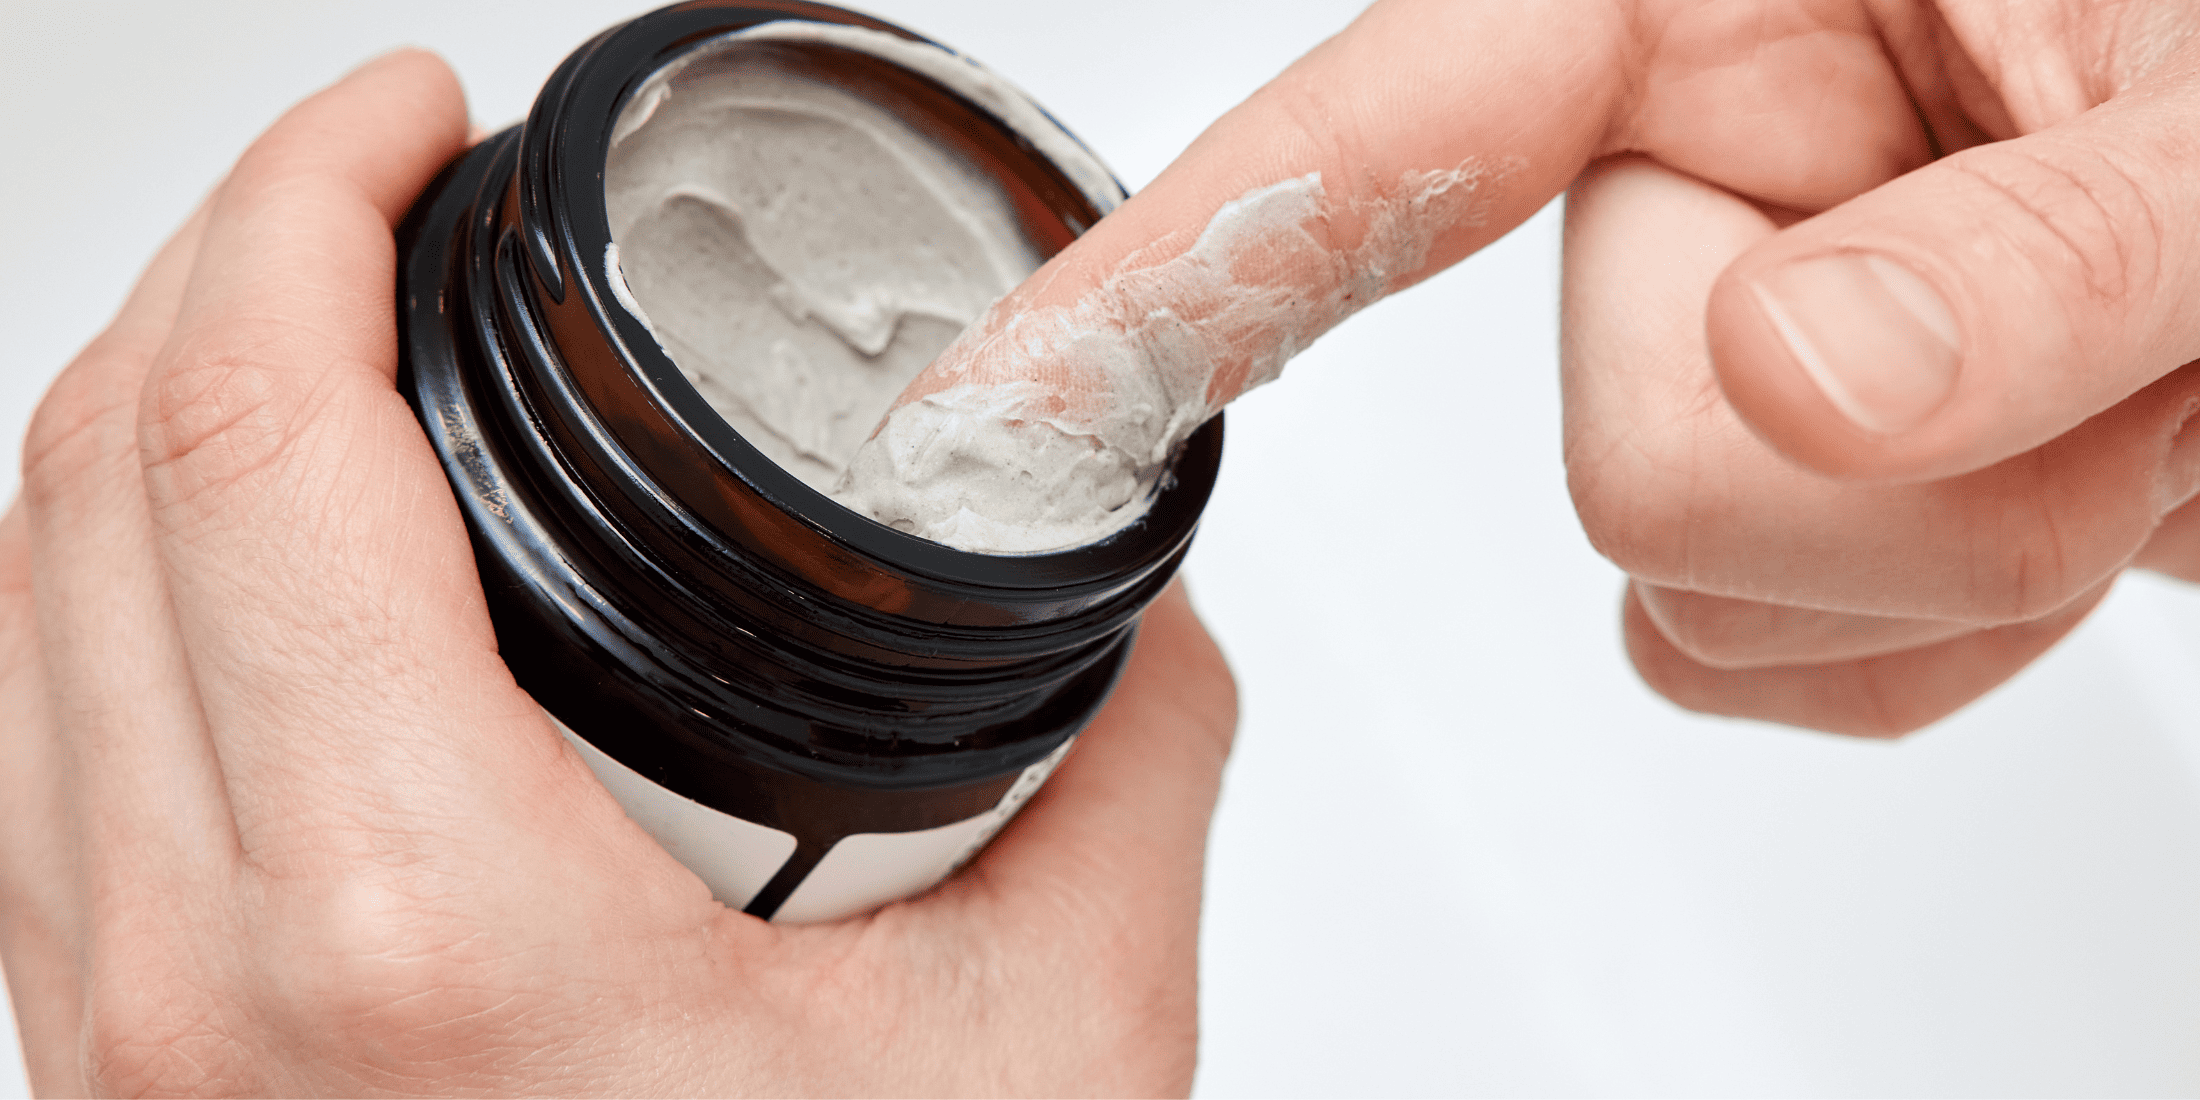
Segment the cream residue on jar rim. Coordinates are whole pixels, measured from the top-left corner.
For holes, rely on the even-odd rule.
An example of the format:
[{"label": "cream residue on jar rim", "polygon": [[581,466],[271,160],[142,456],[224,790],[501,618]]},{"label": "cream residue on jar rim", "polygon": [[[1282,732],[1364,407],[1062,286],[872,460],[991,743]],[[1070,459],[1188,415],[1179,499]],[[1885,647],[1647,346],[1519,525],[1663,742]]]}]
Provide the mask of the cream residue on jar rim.
[{"label": "cream residue on jar rim", "polygon": [[[995,553],[1047,551],[1091,543],[1143,515],[1158,470],[1122,468],[1107,478],[1055,477],[1059,491],[1010,491],[1015,506],[918,520],[866,508],[880,494],[848,465],[907,384],[969,324],[1041,263],[1001,185],[879,103],[820,78],[783,40],[858,47],[903,65],[954,74],[957,92],[1017,124],[1017,94],[970,63],[933,47],[858,28],[771,23],[696,49],[651,77],[616,123],[604,177],[612,241],[603,262],[619,304],[640,319],[712,407],[765,455],[809,485],[882,522],[964,549]],[[1019,464],[1031,451],[1025,427],[984,416],[934,430],[962,434],[957,454]],[[1114,186],[1072,140],[1049,151],[1087,193]],[[1065,440],[1055,447],[1109,458],[1095,441]],[[1025,462],[1011,479],[1042,473]]]}]

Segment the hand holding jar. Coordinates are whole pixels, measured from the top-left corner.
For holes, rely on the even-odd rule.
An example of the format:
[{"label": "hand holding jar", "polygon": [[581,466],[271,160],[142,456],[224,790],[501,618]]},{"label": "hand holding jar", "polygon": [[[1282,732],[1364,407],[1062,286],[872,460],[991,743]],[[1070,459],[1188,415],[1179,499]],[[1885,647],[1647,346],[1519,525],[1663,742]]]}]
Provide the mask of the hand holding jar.
[{"label": "hand holding jar", "polygon": [[1193,1056],[1193,949],[1205,828],[1233,724],[1231,681],[1179,589],[1154,604],[1115,697],[1024,814],[956,880],[923,898],[849,922],[783,928],[730,911],[625,816],[500,661],[451,489],[395,387],[392,224],[464,138],[464,109],[450,72],[426,55],[395,54],[293,110],[257,143],[153,264],[113,325],[71,365],[39,411],[27,450],[24,497],[0,530],[0,745],[9,762],[0,786],[0,941],[35,1084],[42,1092],[490,1093],[1146,1092],[1187,1088]]},{"label": "hand holding jar", "polygon": [[[1568,196],[1562,349],[1569,485],[1592,543],[1632,576],[1623,619],[1634,664],[1652,686],[1686,708],[1881,737],[1934,722],[2015,674],[2076,625],[2129,565],[2200,580],[2200,371],[2195,299],[2194,150],[2184,137],[2200,104],[2200,14],[2189,4],[1981,0],[1797,3],[1652,0],[1515,5],[1386,0],[1217,122],[1151,185],[997,306],[911,386],[894,417],[925,422],[995,409],[1083,422],[1102,443],[1147,462],[1347,315],[1491,243],[1562,192]],[[1474,479],[1502,471],[1386,470],[1377,440],[1347,440],[1372,476],[1424,479],[1436,506],[1472,508]],[[1143,418],[1120,415],[1125,392],[1166,394]],[[945,510],[912,491],[902,511]]]},{"label": "hand holding jar", "polygon": [[[1230,682],[1179,591],[1156,602],[1114,700],[1026,813],[960,877],[923,898],[845,923],[776,928],[731,912],[625,818],[502,664],[449,487],[395,386],[391,224],[460,144],[463,114],[447,73],[410,55],[376,64],[288,117],[241,163],[43,407],[28,455],[25,498],[0,537],[0,705],[6,708],[0,935],[37,1082],[48,1091],[1136,1091],[1188,1083],[1200,848],[1230,730]],[[1163,177],[1011,294],[906,394],[882,446],[971,408],[1084,430],[1137,471],[1344,316],[1474,252],[1562,192],[1570,194],[1565,343],[1569,473],[1590,537],[1633,576],[1624,619],[1638,668],[1684,706],[1852,732],[1890,735],[1929,723],[2014,673],[2073,626],[2128,564],[2200,575],[2200,385],[2189,276],[2193,11],[2181,3],[1455,3],[1387,0],[1217,124]],[[888,481],[873,514],[921,530],[953,487]]]}]

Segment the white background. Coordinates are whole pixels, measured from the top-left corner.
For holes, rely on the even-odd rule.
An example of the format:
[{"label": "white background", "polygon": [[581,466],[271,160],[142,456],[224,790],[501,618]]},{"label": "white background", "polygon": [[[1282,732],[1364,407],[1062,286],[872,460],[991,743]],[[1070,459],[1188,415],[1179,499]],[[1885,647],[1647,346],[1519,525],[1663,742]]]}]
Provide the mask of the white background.
[{"label": "white background", "polygon": [[[1556,209],[1453,272],[1353,320],[1231,413],[1227,468],[1191,568],[1196,594],[1243,678],[1244,723],[1213,846],[1200,1086],[1206,1095],[1533,1094],[2192,1094],[2200,1080],[2200,593],[2151,579],[2130,579],[2083,629],[2031,672],[1956,719],[1902,745],[1869,744],[1682,715],[1638,685],[1617,644],[1618,574],[1587,548],[1562,492],[1555,371]],[[439,49],[461,72],[482,122],[512,121],[567,50],[635,9],[622,2],[119,2],[0,0],[0,437],[16,440],[40,389],[116,305],[135,271],[241,148],[286,105],[369,55],[405,42]],[[966,50],[1028,88],[1136,184],[1147,180],[1210,119],[1350,17],[1356,5],[1318,0],[872,0],[874,10]],[[23,1087],[0,1057],[0,1097]]]}]

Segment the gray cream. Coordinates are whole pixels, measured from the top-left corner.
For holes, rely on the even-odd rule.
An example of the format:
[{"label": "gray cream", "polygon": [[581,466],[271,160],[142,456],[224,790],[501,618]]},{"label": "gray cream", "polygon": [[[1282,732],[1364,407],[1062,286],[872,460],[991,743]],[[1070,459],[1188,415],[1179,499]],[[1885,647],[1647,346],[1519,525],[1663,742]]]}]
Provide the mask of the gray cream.
[{"label": "gray cream", "polygon": [[[698,50],[656,74],[638,92],[616,126],[604,180],[613,244],[604,261],[622,305],[640,318],[713,408],[762,453],[813,487],[894,525],[967,549],[998,552],[1048,550],[1092,540],[1127,523],[1143,506],[1132,488],[1080,525],[1059,523],[1059,507],[1029,523],[923,524],[866,510],[867,486],[847,483],[848,465],[908,383],[993,302],[1040,266],[1007,194],[985,174],[877,102],[817,77],[798,51],[748,32],[717,49]],[[931,47],[849,27],[834,30],[875,52],[923,50],[982,79],[976,98],[1008,94],[973,65]]]}]

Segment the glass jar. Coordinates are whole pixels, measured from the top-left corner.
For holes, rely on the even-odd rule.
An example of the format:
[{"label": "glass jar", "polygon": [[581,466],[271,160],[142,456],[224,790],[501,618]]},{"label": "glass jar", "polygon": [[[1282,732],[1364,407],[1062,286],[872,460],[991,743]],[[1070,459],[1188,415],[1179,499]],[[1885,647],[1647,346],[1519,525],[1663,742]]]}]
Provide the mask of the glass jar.
[{"label": "glass jar", "polygon": [[1002,555],[961,551],[892,529],[846,509],[767,459],[709,406],[610,285],[604,167],[622,111],[651,75],[696,50],[793,49],[813,71],[878,100],[1002,187],[1036,252],[1051,256],[1119,202],[1123,192],[1092,155],[1026,98],[965,58],[894,26],[832,6],[790,2],[677,4],[603,32],[555,71],[523,124],[486,140],[447,166],[399,229],[400,380],[448,474],[468,526],[503,659],[631,815],[731,906],[780,921],[833,919],[929,888],[980,849],[1046,777],[1108,695],[1126,659],[1140,614],[1178,569],[1214,482],[1222,448],[1219,417],[1182,447],[1140,521],[1100,541],[1053,553]]}]

